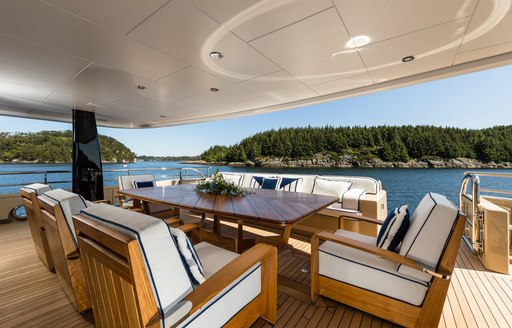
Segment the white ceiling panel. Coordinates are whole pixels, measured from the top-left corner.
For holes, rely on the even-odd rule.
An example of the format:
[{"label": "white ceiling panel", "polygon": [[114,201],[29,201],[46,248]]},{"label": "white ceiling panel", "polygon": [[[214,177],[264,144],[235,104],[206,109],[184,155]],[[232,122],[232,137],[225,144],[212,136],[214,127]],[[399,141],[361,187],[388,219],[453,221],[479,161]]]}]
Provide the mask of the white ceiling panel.
[{"label": "white ceiling panel", "polygon": [[271,99],[276,103],[280,103],[292,101],[300,99],[305,95],[309,98],[317,96],[319,95],[310,88],[294,78],[291,75],[284,71],[280,71],[262,77],[239,83],[238,85],[255,94]]},{"label": "white ceiling panel", "polygon": [[41,99],[50,94],[56,87],[70,79],[81,70],[87,66],[90,62],[74,57],[70,56],[22,41],[0,35],[0,81],[9,82],[24,85],[30,87],[48,91]]},{"label": "white ceiling panel", "polygon": [[149,1],[145,0],[89,0],[85,1],[81,0],[45,0],[43,1],[69,12],[123,35],[127,33],[162,6],[170,0],[153,0]]},{"label": "white ceiling panel", "polygon": [[222,0],[218,1],[204,0],[191,0],[195,5],[246,41],[250,41],[319,12],[333,6],[331,0],[265,0],[259,1],[249,0]]},{"label": "white ceiling panel", "polygon": [[347,29],[352,37],[363,35],[369,36],[372,43],[380,41],[444,23],[471,15],[476,7],[477,0],[430,0],[426,1],[414,0],[339,0],[333,0],[334,3]]},{"label": "white ceiling panel", "polygon": [[0,80],[0,98],[1,96],[12,98],[10,97],[25,99],[35,101],[42,101],[53,92],[49,90],[44,90],[20,84],[9,82],[7,82]]},{"label": "white ceiling panel", "polygon": [[[233,81],[244,80],[264,75],[279,69],[274,64],[231,33],[186,0],[173,0],[128,35],[132,39],[149,46],[216,75],[222,78]],[[224,53],[224,58],[217,62],[208,56],[213,51],[218,51]],[[181,45],[176,48],[176,44]]]},{"label": "white ceiling panel", "polygon": [[460,48],[460,52],[472,51],[478,49],[496,46],[512,42],[512,1],[497,1],[480,1],[466,33],[462,44]]},{"label": "white ceiling panel", "polygon": [[180,98],[184,98],[203,93],[208,93],[212,87],[222,90],[229,89],[232,85],[231,83],[226,81],[211,74],[205,72],[195,67],[189,67],[189,68],[179,71],[159,80],[162,83],[170,87]]},{"label": "white ceiling panel", "polygon": [[374,84],[373,83],[373,79],[366,73],[364,74],[358,75],[339,80],[331,81],[323,83],[309,86],[318,93],[322,95],[326,95],[358,88]]},{"label": "white ceiling panel", "polygon": [[[453,22],[447,23],[431,28],[412,33],[385,41],[363,47],[359,52],[371,76],[376,83],[392,80],[397,78],[420,73],[449,66],[452,64],[457,50],[460,44],[469,19],[465,18]],[[403,63],[401,59],[407,56],[413,56],[416,58],[412,62]]]},{"label": "white ceiling panel", "polygon": [[512,52],[512,42],[508,43],[494,46],[470,51],[463,52],[459,52],[456,56],[454,64],[458,64],[465,63],[483,58],[494,56],[498,55]]},{"label": "white ceiling panel", "polygon": [[[91,89],[91,85],[96,90],[103,90],[103,92],[111,92],[111,99],[116,99],[125,94],[133,94],[165,101],[175,101],[185,97],[177,92],[170,86],[144,78],[133,75],[126,72],[117,70],[97,64],[93,64],[88,67],[58,91],[74,94],[74,90],[84,90]],[[142,90],[137,86],[146,87]]]},{"label": "white ceiling panel", "polygon": [[[8,35],[25,40],[65,53],[119,69],[151,79],[157,79],[188,66],[184,63],[132,41],[116,33],[108,31],[96,25],[80,19],[53,6],[37,1],[0,1],[0,11],[2,15],[0,22],[0,30],[4,35]],[[27,2],[32,6],[27,11]],[[27,23],[19,24],[20,20]]]},{"label": "white ceiling panel", "polygon": [[335,80],[353,75],[361,74],[365,70],[358,54],[354,51],[333,56],[335,54],[345,50],[344,45],[349,40],[349,36],[343,26],[336,10],[332,8],[287,27],[249,43],[254,47],[298,79],[309,85]]}]

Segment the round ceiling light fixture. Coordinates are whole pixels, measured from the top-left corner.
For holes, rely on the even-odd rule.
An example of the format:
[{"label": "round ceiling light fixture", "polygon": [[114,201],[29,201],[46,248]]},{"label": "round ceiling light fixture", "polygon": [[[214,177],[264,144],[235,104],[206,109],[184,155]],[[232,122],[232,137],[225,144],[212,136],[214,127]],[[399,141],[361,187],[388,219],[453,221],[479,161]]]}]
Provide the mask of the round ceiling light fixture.
[{"label": "round ceiling light fixture", "polygon": [[136,88],[140,90],[144,90],[148,88],[147,87],[143,85],[137,85],[137,87]]},{"label": "round ceiling light fixture", "polygon": [[209,54],[212,59],[218,60],[223,58],[225,56],[222,53],[215,51]]},{"label": "round ceiling light fixture", "polygon": [[352,38],[345,44],[345,48],[352,49],[362,47],[370,43],[371,39],[369,36],[364,35],[360,35]]},{"label": "round ceiling light fixture", "polygon": [[404,62],[404,63],[413,61],[415,58],[414,56],[410,55],[408,56],[406,56],[402,58],[402,62]]},{"label": "round ceiling light fixture", "polygon": [[210,87],[210,91],[213,92],[217,92],[220,90],[217,88],[212,87],[211,89]]}]

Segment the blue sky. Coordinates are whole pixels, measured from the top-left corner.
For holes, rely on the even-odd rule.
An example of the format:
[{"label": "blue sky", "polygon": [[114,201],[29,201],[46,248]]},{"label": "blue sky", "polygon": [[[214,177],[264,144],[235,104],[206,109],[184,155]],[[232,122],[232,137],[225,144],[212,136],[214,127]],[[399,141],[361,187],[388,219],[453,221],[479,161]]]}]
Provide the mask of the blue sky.
[{"label": "blue sky", "polygon": [[[512,65],[504,67],[416,85],[317,105],[308,106],[261,115],[173,127],[150,129],[126,129],[100,128],[98,133],[114,137],[122,142],[139,155],[197,155],[214,145],[231,145],[250,135],[273,128],[277,129],[281,127],[323,126],[328,125],[341,126],[412,125],[429,125],[468,128],[473,129],[512,124]],[[55,130],[71,129],[70,124],[6,117],[0,116],[0,132]]]}]

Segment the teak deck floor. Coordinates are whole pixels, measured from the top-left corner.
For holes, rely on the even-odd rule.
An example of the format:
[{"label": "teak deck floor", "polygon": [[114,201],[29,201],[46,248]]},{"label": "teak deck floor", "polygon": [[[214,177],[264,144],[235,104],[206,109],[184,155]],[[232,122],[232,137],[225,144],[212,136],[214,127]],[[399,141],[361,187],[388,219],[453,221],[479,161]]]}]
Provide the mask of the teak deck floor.
[{"label": "teak deck floor", "polygon": [[[61,289],[56,276],[46,269],[35,253],[27,224],[23,221],[0,225],[0,327],[94,327],[93,315],[90,311],[83,315],[77,313]],[[309,257],[310,245],[304,240],[290,239],[290,246],[279,248],[278,318],[276,327],[394,327],[391,323],[385,321],[328,299],[320,298],[314,305],[309,302]],[[465,245],[461,244],[454,275],[439,327],[512,327],[512,276],[503,275],[486,271]],[[263,320],[259,319],[252,327],[272,327]],[[269,233],[246,227],[247,231],[263,234]],[[230,233],[230,227],[223,225],[223,231]]]}]

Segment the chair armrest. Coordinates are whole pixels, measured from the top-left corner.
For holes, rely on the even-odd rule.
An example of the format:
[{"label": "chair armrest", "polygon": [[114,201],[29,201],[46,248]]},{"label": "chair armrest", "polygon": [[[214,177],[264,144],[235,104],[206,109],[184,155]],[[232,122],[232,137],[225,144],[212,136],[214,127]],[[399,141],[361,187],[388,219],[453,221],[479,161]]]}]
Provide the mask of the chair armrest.
[{"label": "chair armrest", "polygon": [[80,258],[80,256],[77,250],[75,250],[71,252],[66,255],[66,259],[69,260],[75,260]]},{"label": "chair armrest", "polygon": [[181,219],[172,217],[170,218],[168,218],[164,219],[164,220],[168,226],[169,225],[173,227],[177,227],[183,224],[183,221]]},{"label": "chair armrest", "polygon": [[372,218],[364,216],[357,214],[348,213],[344,213],[339,216],[339,219],[348,219],[352,220],[363,221],[380,225],[384,224],[383,223],[382,221]]},{"label": "chair armrest", "polygon": [[449,271],[442,268],[439,268],[435,271],[430,270],[423,264],[391,251],[383,249],[374,245],[368,244],[360,241],[326,232],[318,232],[312,237],[321,240],[330,241],[336,243],[359,250],[369,253],[400,264],[407,266],[411,268],[435,276],[433,277],[449,280],[452,273]]},{"label": "chair armrest", "polygon": [[95,203],[103,203],[111,205],[112,204],[110,200],[102,199],[104,200],[97,200],[93,202]]},{"label": "chair armrest", "polygon": [[[236,258],[210,277],[187,296],[185,300],[192,302],[192,308],[190,311],[190,315],[202,307],[231,283],[248,270],[255,264],[260,261],[263,262],[273,256],[275,263],[271,264],[277,266],[277,251],[275,247],[265,244],[257,244]],[[271,269],[276,273],[277,273],[277,267]],[[261,289],[265,288],[263,285]]]}]

